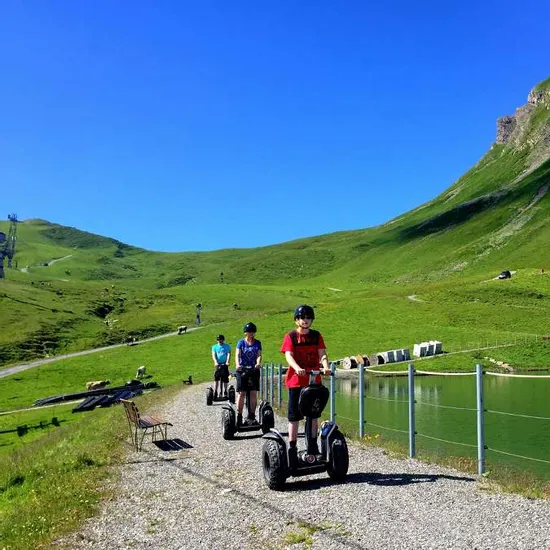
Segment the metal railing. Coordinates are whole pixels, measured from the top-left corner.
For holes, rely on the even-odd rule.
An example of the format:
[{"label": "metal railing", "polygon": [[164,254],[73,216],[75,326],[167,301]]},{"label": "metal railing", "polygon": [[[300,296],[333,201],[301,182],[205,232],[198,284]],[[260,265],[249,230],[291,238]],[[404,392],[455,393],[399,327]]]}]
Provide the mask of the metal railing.
[{"label": "metal railing", "polygon": [[[550,464],[550,460],[531,457],[487,446],[485,434],[485,414],[502,415],[537,420],[550,421],[550,417],[538,416],[487,409],[484,403],[483,376],[498,376],[514,378],[527,378],[550,379],[550,375],[531,375],[484,372],[481,365],[475,365],[475,372],[461,373],[434,372],[415,370],[413,365],[409,364],[406,373],[408,378],[407,399],[376,397],[365,393],[365,376],[371,375],[405,374],[404,371],[389,372],[376,370],[359,365],[358,370],[358,407],[356,419],[337,414],[336,405],[336,365],[331,363],[332,376],[330,378],[330,402],[329,417],[332,422],[336,422],[336,417],[358,424],[358,435],[362,440],[365,436],[365,427],[369,425],[377,428],[408,435],[408,453],[411,458],[416,455],[418,437],[455,445],[477,449],[477,470],[480,475],[486,472],[486,451],[540,463]],[[430,434],[416,432],[416,405],[446,409],[462,410],[476,413],[476,443],[469,443],[440,438]],[[444,405],[415,400],[414,374],[433,376],[475,376],[476,404],[475,408]],[[408,427],[385,426],[368,421],[366,415],[366,403],[370,400],[407,404],[408,418]],[[280,408],[284,402],[282,384],[283,375],[286,371],[286,366],[270,363],[261,366],[260,397],[269,401]]]}]

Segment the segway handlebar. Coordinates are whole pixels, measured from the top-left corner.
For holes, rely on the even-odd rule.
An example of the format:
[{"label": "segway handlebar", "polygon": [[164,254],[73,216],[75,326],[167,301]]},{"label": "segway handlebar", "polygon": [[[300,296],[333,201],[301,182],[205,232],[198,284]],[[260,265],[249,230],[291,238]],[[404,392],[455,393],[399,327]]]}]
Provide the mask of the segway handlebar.
[{"label": "segway handlebar", "polygon": [[[324,375],[324,371],[317,369],[318,370],[314,370],[307,372],[306,373],[306,374],[311,376]],[[331,368],[329,375],[328,373],[326,376],[333,376],[334,374],[334,373]]]},{"label": "segway handlebar", "polygon": [[244,373],[248,373],[253,371],[257,368],[254,366],[241,366],[241,367],[240,371],[235,369],[236,370],[230,371],[230,374],[235,377],[238,372]]},{"label": "segway handlebar", "polygon": [[[309,383],[311,384],[315,384],[316,377],[320,375],[324,375],[324,371],[319,370],[321,369],[317,369],[307,372],[306,370],[306,375],[309,376]],[[334,374],[335,373],[331,369],[329,374],[326,376],[333,376]]]}]

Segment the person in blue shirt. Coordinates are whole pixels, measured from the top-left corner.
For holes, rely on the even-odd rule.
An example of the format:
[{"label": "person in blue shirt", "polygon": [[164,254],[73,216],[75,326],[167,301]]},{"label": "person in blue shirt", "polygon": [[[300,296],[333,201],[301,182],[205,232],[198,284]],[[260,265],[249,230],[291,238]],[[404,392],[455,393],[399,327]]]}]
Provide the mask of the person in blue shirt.
[{"label": "person in blue shirt", "polygon": [[218,343],[212,346],[212,358],[214,363],[215,397],[216,399],[218,397],[218,387],[220,391],[219,395],[222,396],[222,389],[223,391],[223,396],[227,397],[229,378],[229,363],[231,355],[231,349],[230,345],[225,343],[225,338],[223,334],[219,334],[216,339]]},{"label": "person in blue shirt", "polygon": [[239,394],[237,401],[237,425],[242,424],[242,413],[245,401],[246,390],[250,388],[250,409],[247,421],[249,423],[255,423],[255,413],[257,402],[257,392],[259,388],[262,346],[260,341],[255,338],[257,328],[254,323],[250,322],[244,326],[243,330],[245,337],[237,342],[235,359],[236,363],[236,369],[237,391]]}]

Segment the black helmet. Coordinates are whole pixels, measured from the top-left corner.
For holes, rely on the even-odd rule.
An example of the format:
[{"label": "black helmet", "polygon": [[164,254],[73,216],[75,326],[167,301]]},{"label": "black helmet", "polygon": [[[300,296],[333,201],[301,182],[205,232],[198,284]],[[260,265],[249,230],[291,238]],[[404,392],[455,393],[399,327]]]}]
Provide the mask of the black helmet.
[{"label": "black helmet", "polygon": [[246,324],[245,323],[243,330],[243,332],[250,332],[255,333],[257,332],[257,328],[255,324],[251,322],[250,322]]},{"label": "black helmet", "polygon": [[216,340],[225,340],[225,336],[223,334],[219,334],[216,338]]},{"label": "black helmet", "polygon": [[309,318],[313,320],[315,317],[314,311],[312,307],[308,305],[299,305],[301,306],[297,307],[294,313],[294,320],[298,319],[299,318]]}]

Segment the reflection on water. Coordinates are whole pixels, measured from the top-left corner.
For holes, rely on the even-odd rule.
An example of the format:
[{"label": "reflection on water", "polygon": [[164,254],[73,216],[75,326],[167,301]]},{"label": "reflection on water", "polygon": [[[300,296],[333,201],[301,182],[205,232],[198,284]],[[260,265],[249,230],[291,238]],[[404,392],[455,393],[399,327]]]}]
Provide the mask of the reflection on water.
[{"label": "reflection on water", "polygon": [[[516,378],[484,376],[484,403],[486,411],[484,417],[488,464],[506,464],[550,477],[550,464],[506,456],[495,451],[501,451],[545,461],[550,459],[550,379]],[[417,449],[433,450],[448,455],[476,457],[477,431],[476,398],[476,377],[416,376],[414,382]],[[391,430],[408,430],[408,377],[376,377],[365,375],[365,417],[367,425],[374,424],[382,436],[406,441],[407,434],[399,434]],[[350,433],[358,433],[359,401],[359,382],[358,377],[336,378],[336,410],[337,420]],[[449,440],[463,445],[438,442],[423,436]]]},{"label": "reflection on water", "polygon": [[[408,381],[407,377],[379,377],[365,376],[365,390],[371,397],[390,399],[408,399]],[[415,398],[436,403],[442,388],[441,384],[423,384],[419,381],[421,377],[415,377]],[[336,385],[337,391],[348,395],[359,396],[359,379],[358,378],[347,378],[337,379]]]}]

